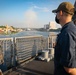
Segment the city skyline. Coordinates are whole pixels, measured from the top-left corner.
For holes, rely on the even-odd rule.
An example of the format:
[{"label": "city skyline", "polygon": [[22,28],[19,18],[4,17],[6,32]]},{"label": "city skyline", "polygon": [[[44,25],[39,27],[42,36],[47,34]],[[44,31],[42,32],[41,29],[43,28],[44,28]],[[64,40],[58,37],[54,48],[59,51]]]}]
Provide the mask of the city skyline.
[{"label": "city skyline", "polygon": [[[11,26],[24,28],[28,27],[26,28],[40,28],[44,27],[45,24],[49,24],[49,22],[55,22],[55,20],[54,20],[56,15],[52,13],[52,10],[57,8],[60,3],[64,1],[67,1],[72,2],[70,3],[74,4],[75,0],[69,0],[71,1],[67,0],[63,0],[63,1],[61,0],[0,0],[0,25],[5,25],[7,24]],[[57,24],[56,25],[57,28],[61,26]]]}]

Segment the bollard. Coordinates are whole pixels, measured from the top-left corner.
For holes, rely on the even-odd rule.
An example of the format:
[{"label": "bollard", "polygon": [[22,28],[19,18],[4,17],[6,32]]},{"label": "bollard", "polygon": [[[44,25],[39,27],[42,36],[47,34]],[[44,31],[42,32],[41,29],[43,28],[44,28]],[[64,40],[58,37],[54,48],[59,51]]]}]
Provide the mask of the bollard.
[{"label": "bollard", "polygon": [[55,58],[54,57],[54,48],[48,48],[49,50],[49,54],[51,59]]},{"label": "bollard", "polygon": [[42,58],[43,56],[46,60],[48,57],[49,51],[43,50],[42,53]]}]

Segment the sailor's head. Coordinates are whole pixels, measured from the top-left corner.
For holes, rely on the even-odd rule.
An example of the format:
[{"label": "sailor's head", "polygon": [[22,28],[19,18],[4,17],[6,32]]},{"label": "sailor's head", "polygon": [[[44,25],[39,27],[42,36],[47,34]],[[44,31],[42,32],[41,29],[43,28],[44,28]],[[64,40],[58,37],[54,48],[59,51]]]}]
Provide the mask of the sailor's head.
[{"label": "sailor's head", "polygon": [[[64,23],[62,21],[64,20],[64,16],[68,17],[69,15],[70,17],[69,16],[70,20],[74,14],[75,10],[74,5],[73,5],[69,2],[62,2],[58,7],[57,9],[51,11],[54,13],[56,13],[55,21],[59,24],[60,24]],[[62,15],[63,15],[63,16],[62,17]],[[67,15],[68,16],[66,16],[66,15]],[[65,17],[65,19],[66,19],[66,18]]]}]

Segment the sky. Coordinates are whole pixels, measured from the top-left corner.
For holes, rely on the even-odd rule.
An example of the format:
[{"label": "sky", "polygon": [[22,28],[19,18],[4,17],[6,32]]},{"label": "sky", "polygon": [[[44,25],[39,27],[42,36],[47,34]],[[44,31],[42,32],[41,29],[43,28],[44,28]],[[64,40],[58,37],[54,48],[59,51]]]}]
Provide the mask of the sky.
[{"label": "sky", "polygon": [[[1,25],[5,25],[9,24],[7,25],[21,28],[40,28],[45,27],[43,26],[50,23],[48,22],[55,22],[55,16],[56,16],[53,12],[52,14],[52,10],[56,9],[60,3],[65,1],[69,2],[68,1],[72,3],[73,5],[75,1],[76,0],[0,0],[0,27]],[[57,24],[56,23],[56,27],[58,28],[61,26]]]}]

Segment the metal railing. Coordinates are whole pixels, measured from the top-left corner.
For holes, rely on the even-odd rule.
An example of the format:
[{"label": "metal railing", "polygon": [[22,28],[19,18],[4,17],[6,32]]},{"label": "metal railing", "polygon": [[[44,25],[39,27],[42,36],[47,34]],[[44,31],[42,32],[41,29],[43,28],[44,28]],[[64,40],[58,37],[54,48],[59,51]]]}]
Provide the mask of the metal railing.
[{"label": "metal railing", "polygon": [[48,37],[48,48],[53,48],[56,42],[57,34],[50,34]]},{"label": "metal railing", "polygon": [[25,61],[32,57],[37,55],[38,53],[42,52],[42,50],[48,49],[54,46],[52,45],[54,44],[56,40],[56,36],[58,35],[54,34],[56,35],[53,34],[51,35],[49,35],[48,38],[44,38],[43,36],[26,36],[22,37],[8,38],[0,38],[0,65],[1,63],[1,62],[6,64],[7,67],[13,66],[17,63],[16,62],[20,64],[20,63]]},{"label": "metal railing", "polygon": [[15,49],[16,53],[15,51],[16,55],[16,59],[18,63],[20,63],[30,58],[31,57],[35,56],[44,49],[46,48],[45,43],[46,43],[45,39],[41,36],[29,36],[25,37],[15,37]]},{"label": "metal railing", "polygon": [[0,57],[1,55],[0,61],[1,63],[0,64],[5,63],[7,66],[8,67],[12,65],[12,58],[13,60],[12,53],[13,52],[12,49],[13,51],[12,46],[13,42],[13,38],[0,38]]}]

